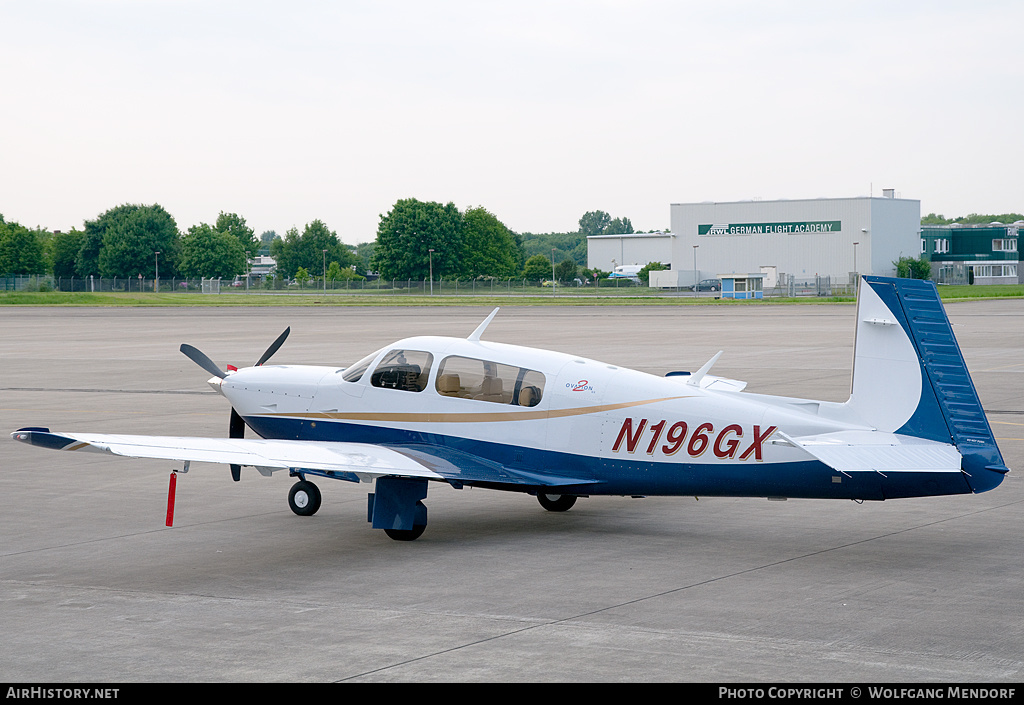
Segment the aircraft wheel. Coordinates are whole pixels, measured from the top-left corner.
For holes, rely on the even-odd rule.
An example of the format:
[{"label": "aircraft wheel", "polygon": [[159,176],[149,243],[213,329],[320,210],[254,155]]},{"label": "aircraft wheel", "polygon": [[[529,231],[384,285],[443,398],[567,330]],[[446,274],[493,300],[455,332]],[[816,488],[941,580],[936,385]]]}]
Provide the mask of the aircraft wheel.
[{"label": "aircraft wheel", "polygon": [[425,523],[424,525],[414,525],[412,529],[408,530],[390,529],[384,529],[385,533],[392,539],[398,541],[413,541],[420,537],[423,533],[426,527]]},{"label": "aircraft wheel", "polygon": [[571,495],[560,495],[539,493],[537,496],[538,500],[543,508],[549,511],[558,512],[563,512],[569,510],[575,503],[578,497]]},{"label": "aircraft wheel", "polygon": [[321,494],[316,485],[308,481],[302,480],[294,484],[289,493],[289,506],[294,513],[301,516],[311,516],[317,512],[321,504]]}]

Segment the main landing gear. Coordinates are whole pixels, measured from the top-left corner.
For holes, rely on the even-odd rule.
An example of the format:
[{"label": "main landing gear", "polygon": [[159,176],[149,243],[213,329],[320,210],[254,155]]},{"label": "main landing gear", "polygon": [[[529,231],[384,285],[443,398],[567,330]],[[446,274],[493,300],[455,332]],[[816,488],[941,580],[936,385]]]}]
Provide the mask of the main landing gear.
[{"label": "main landing gear", "polygon": [[538,493],[537,496],[539,502],[544,509],[554,512],[563,512],[568,510],[575,504],[577,497],[573,495],[562,495]]},{"label": "main landing gear", "polygon": [[[376,480],[375,492],[368,495],[368,507],[367,518],[373,528],[382,529],[391,539],[399,541],[411,541],[420,537],[426,528],[428,511],[422,501],[427,495],[427,481],[423,480],[392,477],[381,477]],[[291,487],[288,499],[290,509],[296,514],[302,516],[313,516],[321,506],[321,494],[316,485],[299,475],[300,480]]]},{"label": "main landing gear", "polygon": [[294,513],[301,516],[312,516],[317,512],[321,505],[321,494],[317,486],[311,482],[303,479],[293,485],[289,493],[288,500],[289,506]]}]

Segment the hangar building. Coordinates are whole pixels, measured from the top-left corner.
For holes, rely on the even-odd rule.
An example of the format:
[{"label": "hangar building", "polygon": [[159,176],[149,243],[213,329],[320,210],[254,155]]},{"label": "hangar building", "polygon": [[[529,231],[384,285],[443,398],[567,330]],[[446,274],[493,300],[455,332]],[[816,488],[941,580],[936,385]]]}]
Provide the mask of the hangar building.
[{"label": "hangar building", "polygon": [[[630,245],[638,251],[653,248],[655,243],[671,245],[670,255],[650,259],[672,265],[669,271],[652,273],[651,286],[687,287],[704,278],[716,278],[725,273],[763,273],[765,288],[773,288],[790,280],[807,281],[830,276],[833,286],[845,285],[857,279],[853,274],[895,275],[894,261],[902,256],[919,257],[921,250],[920,200],[896,198],[893,190],[885,190],[883,197],[690,203],[671,204],[671,233],[630,236]],[[636,263],[645,264],[641,257]]]}]

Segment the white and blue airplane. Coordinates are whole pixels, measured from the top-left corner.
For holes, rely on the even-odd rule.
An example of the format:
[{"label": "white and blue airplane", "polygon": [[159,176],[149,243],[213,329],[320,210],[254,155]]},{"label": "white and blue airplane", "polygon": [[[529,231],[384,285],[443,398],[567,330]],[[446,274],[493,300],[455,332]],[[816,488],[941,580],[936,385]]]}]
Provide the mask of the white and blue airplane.
[{"label": "white and blue airplane", "polygon": [[[424,500],[431,482],[534,494],[546,510],[566,511],[581,497],[670,495],[873,500],[983,492],[997,487],[1007,471],[935,287],[931,282],[863,276],[858,297],[852,392],[848,401],[841,403],[745,393],[745,383],[707,374],[721,352],[696,372],[659,377],[577,356],[481,340],[497,308],[467,338],[411,337],[380,349],[347,368],[264,364],[286,339],[287,329],[252,368],[223,371],[199,350],[184,344],[180,350],[213,375],[208,383],[232,404],[229,438],[106,435],[27,428],[12,433],[15,440],[62,451],[99,451],[127,457],[167,459],[184,464],[171,475],[167,524],[172,523],[174,477],[195,462],[227,464],[238,481],[241,466],[253,466],[265,477],[282,470],[297,478],[288,498],[295,514],[313,515],[322,499],[311,477],[371,483],[367,520],[395,540],[416,540],[428,524]],[[260,438],[243,438],[246,425]]]}]

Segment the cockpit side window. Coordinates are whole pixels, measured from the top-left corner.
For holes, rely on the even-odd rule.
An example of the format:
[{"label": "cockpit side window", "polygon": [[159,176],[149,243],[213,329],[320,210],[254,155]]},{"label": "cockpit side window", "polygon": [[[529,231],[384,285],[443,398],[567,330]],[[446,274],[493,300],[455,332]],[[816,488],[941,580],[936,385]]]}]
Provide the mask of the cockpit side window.
[{"label": "cockpit side window", "polygon": [[397,349],[388,352],[374,370],[370,379],[372,386],[376,387],[406,391],[417,392],[423,391],[426,387],[433,358],[429,352]]},{"label": "cockpit side window", "polygon": [[494,362],[458,356],[451,356],[444,359],[440,365],[435,385],[439,395],[522,406],[534,406],[540,402],[543,393],[544,376],[538,372]]}]

